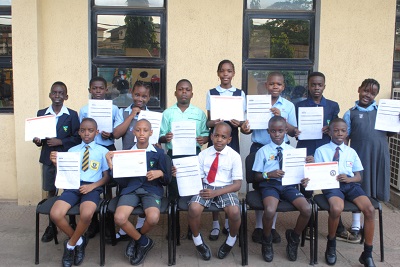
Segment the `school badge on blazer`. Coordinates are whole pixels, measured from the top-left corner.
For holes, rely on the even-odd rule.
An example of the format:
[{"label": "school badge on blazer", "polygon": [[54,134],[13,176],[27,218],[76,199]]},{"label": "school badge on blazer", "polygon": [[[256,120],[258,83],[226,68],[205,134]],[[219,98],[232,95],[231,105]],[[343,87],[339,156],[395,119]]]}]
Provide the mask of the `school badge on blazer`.
[{"label": "school badge on blazer", "polygon": [[150,161],[150,167],[153,167],[155,163],[154,161]]},{"label": "school badge on blazer", "polygon": [[99,168],[100,163],[96,161],[92,160],[91,160],[89,165],[91,170],[97,171]]},{"label": "school badge on blazer", "polygon": [[63,126],[64,132],[67,132],[68,130],[68,126]]}]

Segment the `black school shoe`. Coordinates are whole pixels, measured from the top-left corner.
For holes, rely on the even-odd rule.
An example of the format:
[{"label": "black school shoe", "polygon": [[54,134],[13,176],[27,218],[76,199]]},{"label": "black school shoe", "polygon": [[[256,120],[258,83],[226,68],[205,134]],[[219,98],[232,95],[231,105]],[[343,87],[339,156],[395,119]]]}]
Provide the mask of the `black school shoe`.
[{"label": "black school shoe", "polygon": [[294,230],[290,229],[287,229],[285,235],[286,235],[287,243],[286,251],[288,259],[291,261],[295,261],[297,260],[297,256],[298,246],[300,242],[300,240],[298,237],[296,241],[293,237]]},{"label": "black school shoe", "polygon": [[230,252],[233,247],[233,246],[228,245],[225,240],[225,242],[220,246],[220,247],[218,251],[217,255],[219,259],[224,259]]},{"label": "black school shoe", "polygon": [[327,264],[330,265],[335,265],[337,259],[336,252],[336,246],[329,246],[327,242],[327,247],[325,253],[325,259]]},{"label": "black school shoe", "polygon": [[[47,243],[45,242],[49,242],[53,240],[54,238],[54,230],[52,226],[48,226],[45,231],[41,239],[41,241]],[[57,233],[57,229],[55,229],[56,235]]]},{"label": "black school shoe", "polygon": [[211,252],[209,247],[205,244],[203,239],[201,235],[202,242],[203,243],[197,246],[196,245],[196,249],[203,260],[207,261],[211,259]]},{"label": "black school shoe", "polygon": [[83,262],[85,255],[85,249],[88,243],[88,239],[84,236],[82,236],[82,240],[83,240],[82,244],[80,245],[75,246],[75,252],[74,261],[74,265],[78,266],[79,265]]},{"label": "black school shoe", "polygon": [[136,242],[132,237],[128,244],[125,251],[125,256],[129,258],[134,257],[135,257],[136,249]]},{"label": "black school shoe", "polygon": [[67,244],[69,240],[70,239],[68,239],[64,241],[64,253],[62,259],[62,266],[65,267],[71,267],[73,265],[74,259],[74,249],[71,250],[67,248]]},{"label": "black school shoe", "polygon": [[148,252],[152,249],[154,245],[154,241],[152,239],[148,238],[148,244],[145,246],[141,246],[137,244],[136,249],[136,254],[135,256],[130,258],[130,261],[131,265],[135,265],[133,266],[139,265],[143,262]]},{"label": "black school shoe", "polygon": [[272,262],[274,255],[273,247],[272,242],[272,235],[271,235],[268,237],[263,236],[262,245],[261,250],[263,258],[266,262]]},{"label": "black school shoe", "polygon": [[365,266],[366,267],[375,267],[375,264],[372,257],[365,257],[364,253],[363,251],[359,259],[359,262]]}]

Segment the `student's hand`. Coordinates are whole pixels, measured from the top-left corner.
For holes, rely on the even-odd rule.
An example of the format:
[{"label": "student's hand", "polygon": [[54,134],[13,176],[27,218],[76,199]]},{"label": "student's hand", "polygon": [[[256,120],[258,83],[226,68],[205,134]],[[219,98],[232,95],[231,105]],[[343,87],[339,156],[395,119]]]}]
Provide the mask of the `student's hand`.
[{"label": "student's hand", "polygon": [[295,136],[293,137],[298,138],[301,133],[301,131],[296,127],[295,129],[294,127],[294,132]]},{"label": "student's hand", "polygon": [[111,133],[103,131],[102,130],[101,135],[102,139],[107,140],[110,138],[111,134]]},{"label": "student's hand", "polygon": [[173,177],[176,177],[177,170],[175,166],[172,166],[172,170],[171,173]]},{"label": "student's hand", "polygon": [[114,155],[114,152],[113,151],[109,151],[106,155],[106,158],[108,166],[110,169],[111,171],[113,168],[113,164],[112,160]]},{"label": "student's hand", "polygon": [[168,132],[165,136],[165,137],[167,143],[171,142],[171,141],[173,138],[173,133],[172,132]]},{"label": "student's hand", "polygon": [[237,128],[238,126],[239,128],[241,124],[240,121],[236,120],[237,119],[233,119],[229,121],[231,122],[229,123],[233,124],[231,125]]},{"label": "student's hand", "polygon": [[41,139],[37,137],[33,138],[33,144],[34,142],[37,146],[41,146]]},{"label": "student's hand", "polygon": [[205,199],[212,199],[217,196],[215,190],[209,189],[204,189],[200,191],[199,196]]},{"label": "student's hand", "polygon": [[148,171],[146,175],[148,181],[151,181],[159,178],[163,176],[163,172],[160,170],[150,170],[152,171]]},{"label": "student's hand", "polygon": [[323,126],[322,130],[323,134],[329,134],[329,125],[325,125],[327,126]]},{"label": "student's hand", "polygon": [[50,155],[50,159],[55,166],[57,166],[57,151],[51,151]]},{"label": "student's hand", "polygon": [[306,188],[310,179],[308,178],[303,178],[301,181],[301,185],[305,188]]},{"label": "student's hand", "polygon": [[251,132],[250,127],[249,121],[247,119],[241,126],[241,132],[245,134],[249,134]]},{"label": "student's hand", "polygon": [[269,173],[268,177],[271,178],[276,178],[280,179],[284,176],[285,172],[282,170],[278,170],[278,169],[273,171],[267,172]]},{"label": "student's hand", "polygon": [[207,124],[208,127],[211,128],[215,127],[216,125],[217,124],[224,121],[223,119],[219,119],[215,120],[209,120]]},{"label": "student's hand", "polygon": [[314,157],[310,155],[306,157],[306,163],[315,163]]},{"label": "student's hand", "polygon": [[196,142],[201,146],[206,143],[208,142],[208,136],[199,136],[197,137],[196,138]]},{"label": "student's hand", "polygon": [[94,191],[92,190],[96,187],[92,184],[86,184],[88,185],[83,185],[79,187],[79,192],[82,194],[86,194],[92,191]]},{"label": "student's hand", "polygon": [[57,138],[48,138],[50,139],[46,139],[47,143],[47,144],[49,147],[60,146],[62,145],[62,140]]},{"label": "student's hand", "polygon": [[277,108],[274,107],[269,110],[275,115],[273,116],[281,116],[281,111]]},{"label": "student's hand", "polygon": [[350,178],[345,174],[341,174],[337,176],[337,181],[345,183],[350,183],[352,181],[351,178]]},{"label": "student's hand", "polygon": [[132,109],[131,114],[127,117],[131,120],[133,120],[135,116],[139,114],[141,110],[139,107],[132,107]]},{"label": "student's hand", "polygon": [[160,149],[162,149],[162,147],[160,143],[155,143],[157,144],[151,144],[154,146]]}]

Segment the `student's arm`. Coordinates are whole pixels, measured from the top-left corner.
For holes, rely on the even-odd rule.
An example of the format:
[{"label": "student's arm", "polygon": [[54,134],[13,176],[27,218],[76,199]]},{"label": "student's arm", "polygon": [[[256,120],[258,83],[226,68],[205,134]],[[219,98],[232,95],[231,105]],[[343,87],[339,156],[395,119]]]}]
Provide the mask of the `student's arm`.
[{"label": "student's arm", "polygon": [[[132,110],[131,114],[120,124],[117,126],[115,128],[113,132],[114,138],[117,139],[125,135],[128,129],[130,124],[137,114],[139,114],[141,110],[137,107],[133,107]],[[120,111],[120,112],[124,112],[122,108]],[[123,119],[123,116],[122,117]]]},{"label": "student's arm", "polygon": [[242,133],[247,135],[252,133],[252,130],[250,128],[249,122],[247,119],[241,126],[240,130],[241,132]]},{"label": "student's arm", "polygon": [[99,181],[89,184],[80,186],[79,190],[81,194],[86,194],[90,192],[96,188],[105,185],[109,180],[109,174],[108,170],[106,170],[102,172],[102,177]]},{"label": "student's arm", "polygon": [[197,121],[195,122],[200,124],[199,127],[199,134],[196,138],[196,142],[200,145],[206,144],[209,140],[209,130],[206,125],[207,123],[207,118],[204,112],[202,110],[200,116],[201,116],[201,120],[199,122]]},{"label": "student's arm", "polygon": [[337,176],[337,180],[340,182],[347,183],[360,183],[362,179],[359,171],[355,172],[354,173],[354,177],[349,177],[345,174],[341,174]]},{"label": "student's arm", "polygon": [[215,190],[209,189],[204,189],[199,192],[200,197],[207,199],[211,199],[216,197],[227,193],[231,193],[239,191],[242,183],[242,180],[235,180],[234,179],[233,184],[226,186],[220,189]]},{"label": "student's arm", "polygon": [[33,143],[37,145],[39,147],[43,145],[42,142],[42,140],[40,138],[36,137],[34,138],[33,139]]},{"label": "student's arm", "polygon": [[160,184],[166,185],[170,182],[171,178],[171,174],[167,172],[167,165],[166,167],[167,162],[166,158],[163,152],[163,151],[158,150],[157,152],[159,155],[158,166],[159,170],[151,170],[147,172],[146,176],[148,181],[151,181],[157,179],[162,183]]},{"label": "student's arm", "polygon": [[57,151],[51,151],[50,155],[50,159],[52,163],[56,166],[57,166]]},{"label": "student's arm", "polygon": [[298,137],[299,133],[297,127],[297,123],[295,111],[295,108],[293,104],[291,104],[291,108],[288,113],[287,121],[288,133],[289,136],[294,137],[297,135]]},{"label": "student's arm", "polygon": [[208,119],[206,125],[209,128],[214,128],[216,124],[217,124],[223,121],[223,120],[220,119],[214,120],[209,119],[211,118],[210,112],[211,111],[207,110],[207,115]]}]

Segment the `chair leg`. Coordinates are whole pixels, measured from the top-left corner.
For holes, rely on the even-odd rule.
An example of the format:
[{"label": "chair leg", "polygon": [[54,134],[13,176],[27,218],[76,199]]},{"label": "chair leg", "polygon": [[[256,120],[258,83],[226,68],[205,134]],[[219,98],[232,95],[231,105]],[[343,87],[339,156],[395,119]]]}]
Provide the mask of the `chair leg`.
[{"label": "chair leg", "polygon": [[[243,233],[244,259],[244,264],[242,261],[242,264],[243,266],[248,265],[248,244],[247,225],[247,208],[246,203],[247,202],[243,201],[242,208],[242,219],[243,229]],[[243,262],[243,259],[242,260]]]},{"label": "chair leg", "polygon": [[[311,208],[311,215],[309,223],[309,226],[308,224],[310,231],[309,230],[310,244],[310,265],[314,265],[314,238],[315,240],[314,231],[314,218],[315,220],[314,213],[314,206],[312,203]],[[305,240],[305,233],[303,233],[304,238]]]},{"label": "chair leg", "polygon": [[36,265],[39,264],[39,214],[40,213],[36,212],[36,221],[35,238],[35,263]]},{"label": "chair leg", "polygon": [[383,229],[382,212],[382,208],[380,202],[379,205],[379,226],[380,242],[380,248],[381,258],[381,262],[384,262],[384,251],[383,234]]},{"label": "chair leg", "polygon": [[172,264],[172,256],[171,258],[172,250],[172,241],[174,237],[172,231],[171,227],[173,227],[172,216],[173,216],[172,213],[171,202],[168,208],[168,244],[168,266],[171,266]]},{"label": "chair leg", "polygon": [[105,222],[104,209],[107,205],[109,201],[110,200],[105,200],[101,205],[99,209],[100,225],[100,266],[104,266],[105,262]]},{"label": "chair leg", "polygon": [[315,227],[314,240],[314,264],[318,264],[318,208],[316,204],[315,207],[315,217],[314,223]]},{"label": "chair leg", "polygon": [[177,205],[176,201],[173,205],[173,229],[172,227],[173,235],[173,243],[172,260],[172,264],[175,265],[176,263],[176,251],[177,241],[176,224],[176,218],[179,217],[179,213],[177,210]]}]

